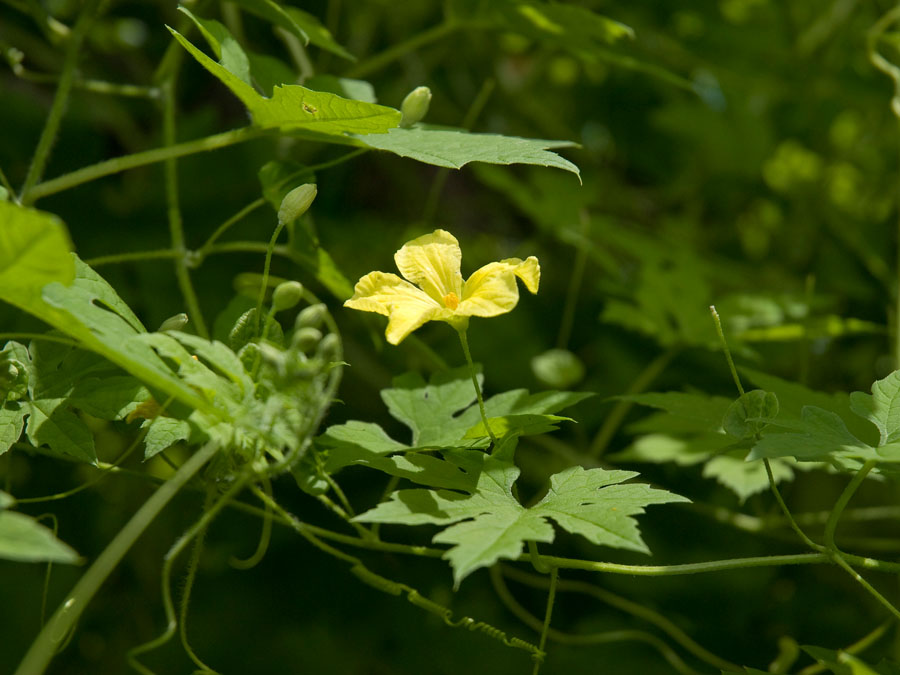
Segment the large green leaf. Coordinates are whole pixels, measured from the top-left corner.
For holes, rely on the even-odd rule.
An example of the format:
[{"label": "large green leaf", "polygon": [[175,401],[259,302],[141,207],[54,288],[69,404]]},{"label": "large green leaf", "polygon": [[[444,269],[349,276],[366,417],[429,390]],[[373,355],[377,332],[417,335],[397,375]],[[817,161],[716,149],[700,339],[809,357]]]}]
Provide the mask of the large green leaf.
[{"label": "large green leaf", "polygon": [[486,457],[475,487],[468,495],[444,490],[401,490],[393,493],[390,500],[357,517],[360,522],[396,523],[409,525],[430,524],[448,526],[432,538],[434,542],[454,545],[442,556],[452,565],[456,587],[473,570],[491,565],[499,559],[515,559],[522,553],[525,541],[552,542],[555,535],[548,518],[570,532],[581,535],[595,544],[649,553],[632,516],[643,512],[646,505],[689,501],[677,495],[638,484],[619,484],[638,475],[633,472],[573,467],[551,477],[550,490],[540,502],[529,508],[523,507],[514,496],[512,489],[520,471],[510,460],[516,439],[510,436],[495,455]]},{"label": "large green leaf", "polygon": [[571,142],[530,139],[492,134],[470,133],[462,130],[424,125],[417,125],[410,128],[393,128],[388,133],[375,136],[355,136],[356,140],[367,147],[387,151],[425,163],[448,168],[458,169],[471,162],[483,162],[491,164],[529,164],[562,169],[580,176],[579,168],[571,162],[548,150],[576,146]]},{"label": "large green leaf", "polygon": [[60,220],[51,214],[21,207],[10,202],[0,201],[0,299],[33,313],[46,312],[40,297],[41,289],[45,284],[55,281],[67,284],[75,278],[75,267],[69,252],[71,246],[66,228]]}]

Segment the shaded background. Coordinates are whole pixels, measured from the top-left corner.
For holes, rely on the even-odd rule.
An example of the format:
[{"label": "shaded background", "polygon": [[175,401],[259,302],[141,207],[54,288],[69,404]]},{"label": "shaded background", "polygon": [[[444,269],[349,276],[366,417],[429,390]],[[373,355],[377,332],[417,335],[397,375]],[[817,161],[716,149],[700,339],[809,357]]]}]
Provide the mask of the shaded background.
[{"label": "shaded background", "polygon": [[[697,390],[735,396],[706,308],[716,302],[730,332],[800,325],[799,339],[736,342],[742,363],[827,391],[863,389],[895,368],[890,327],[896,294],[897,124],[890,111],[891,83],[866,58],[866,31],[891,4],[842,0],[689,2],[576,3],[633,26],[636,39],[615,45],[548,39],[485,23],[428,43],[368,74],[381,103],[397,107],[409,89],[425,84],[434,92],[428,122],[459,126],[482,94],[488,94],[472,130],[579,142],[581,147],[560,152],[581,167],[583,180],[550,169],[472,165],[453,173],[374,151],[320,173],[312,220],[320,241],[351,282],[372,269],[392,270],[391,255],[404,241],[440,225],[462,242],[464,275],[492,259],[537,254],[543,266],[541,291],[506,316],[471,324],[474,359],[484,363],[488,395],[516,387],[547,388],[531,369],[531,358],[553,347],[567,347],[585,365],[585,376],[571,386],[598,394],[571,413],[578,420],[549,441],[522,442],[523,495],[539,494],[549,474],[584,458],[613,403],[654,359],[672,352],[651,390]],[[207,662],[227,673],[528,673],[528,656],[479,635],[444,627],[430,614],[360,583],[337,564],[279,527],[264,562],[246,573],[227,567],[229,555],[247,556],[254,548],[260,524],[248,516],[226,512],[210,530],[188,620],[192,646]],[[661,611],[702,644],[732,661],[764,669],[776,655],[779,636],[837,649],[875,627],[883,613],[846,575],[828,567],[796,567],[653,579],[565,574],[597,583]],[[172,541],[200,514],[201,497],[186,493],[152,526],[95,599],[68,648],[51,666],[52,673],[123,672],[125,651],[160,632],[159,566]],[[82,259],[169,246],[161,168],[156,164],[83,185],[38,203],[65,220]],[[260,195],[259,168],[272,159],[313,165],[341,156],[343,148],[285,139],[267,139],[180,160],[181,202],[189,246],[198,246],[227,218]],[[383,344],[379,321],[345,311],[303,268],[276,258],[272,273],[307,283],[335,309],[351,363],[329,421],[373,420],[402,435],[376,395],[397,373],[435,368],[412,340],[396,348]],[[75,89],[47,171],[48,178],[111,157],[159,146],[161,112],[148,100],[111,97]],[[478,12],[477,2],[395,3],[304,3],[360,61],[356,65],[311,47],[308,54],[318,73],[351,74],[371,57],[440,23],[445,15]],[[146,85],[171,38],[163,25],[180,21],[171,3],[116,2],[92,31],[79,70],[85,77]],[[640,522],[656,565],[801,551],[797,543],[739,532],[688,506],[654,507]],[[65,501],[22,509],[32,514],[56,513],[61,538],[92,559],[152,490],[139,478],[115,478]],[[453,597],[447,564],[379,554],[365,556],[372,569],[527,640],[537,639],[498,602],[484,570],[473,575]],[[22,183],[54,89],[4,68],[0,74],[0,165],[14,185]],[[44,567],[0,562],[0,673],[12,670],[39,627]],[[246,124],[246,115],[236,98],[188,58],[179,81],[179,139],[189,140]],[[97,267],[150,328],[184,309],[169,260],[154,260]],[[629,641],[579,648],[552,645],[544,673],[673,671],[649,644]],[[776,512],[768,493],[740,501],[695,466],[627,464],[653,482],[698,501],[760,516]],[[20,498],[62,491],[94,475],[90,469],[16,451],[0,467]],[[29,73],[58,73],[63,59],[16,2],[0,5],[0,49],[21,49]],[[236,273],[262,271],[261,254],[235,253],[209,257],[193,275],[207,322],[227,305]],[[636,619],[581,595],[560,594],[553,626],[578,633],[649,627]],[[830,508],[846,480],[814,471],[784,489],[797,512]],[[286,478],[275,485],[279,501],[306,521],[342,527]],[[361,510],[377,501],[386,481],[364,469],[347,469],[341,483]],[[561,532],[555,554],[643,564],[648,558],[594,547]],[[275,211],[265,205],[228,232],[227,240],[268,241],[276,222]],[[243,28],[254,49],[291,61],[284,46],[263,21],[244,14]],[[416,335],[453,365],[463,361],[453,333],[435,323]],[[176,641],[145,659],[158,672],[186,672],[191,665]],[[133,429],[98,424],[98,453],[109,460],[130,440]],[[865,485],[854,505],[894,503],[893,484]],[[54,568],[48,602],[53,608],[81,570]],[[386,539],[428,543],[428,528],[384,528]],[[517,596],[535,615],[543,612],[544,596],[510,582]],[[2,325],[9,331],[38,328],[29,319],[2,306]],[[71,24],[77,2],[46,3],[53,15]],[[624,449],[632,438],[625,425],[612,439],[610,451]],[[218,3],[199,4],[198,15],[222,18]],[[873,656],[892,653],[891,640],[883,640]],[[566,303],[575,309],[570,326],[564,319]],[[873,533],[896,534],[884,522]],[[890,579],[873,579],[889,593]]]}]

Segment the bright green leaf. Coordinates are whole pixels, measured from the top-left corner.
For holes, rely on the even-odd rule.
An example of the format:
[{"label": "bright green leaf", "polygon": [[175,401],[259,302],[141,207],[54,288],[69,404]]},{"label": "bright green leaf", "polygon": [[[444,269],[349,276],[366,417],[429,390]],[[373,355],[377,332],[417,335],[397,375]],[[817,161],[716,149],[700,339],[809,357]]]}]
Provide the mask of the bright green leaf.
[{"label": "bright green leaf", "polygon": [[190,18],[196,25],[219,60],[222,67],[248,85],[251,85],[250,70],[250,62],[243,49],[224,25],[214,19],[203,19],[193,14],[185,7],[179,5],[179,10]]},{"label": "bright green leaf", "polygon": [[317,92],[298,85],[283,85],[274,87],[272,98],[262,97],[248,84],[206,55],[179,33],[170,28],[171,32],[178,42],[204,67],[227,86],[244,104],[250,112],[255,126],[267,129],[280,129],[284,131],[306,131],[321,135],[342,137],[346,134],[382,134],[399,124],[400,114],[397,110],[365,102],[347,99],[325,92]]},{"label": "bright green leaf", "polygon": [[572,142],[530,139],[492,134],[470,133],[462,130],[422,125],[417,125],[411,128],[393,128],[385,134],[360,136],[353,137],[363,145],[372,148],[387,151],[425,163],[448,168],[458,169],[470,162],[485,162],[491,164],[528,164],[561,169],[573,173],[580,178],[578,166],[548,150],[576,146]]},{"label": "bright green leaf", "polygon": [[553,476],[549,492],[539,503],[528,509],[524,508],[513,495],[513,487],[520,471],[507,457],[511,456],[515,441],[513,437],[493,456],[486,457],[475,488],[468,496],[445,490],[401,490],[393,493],[390,500],[357,517],[362,522],[451,525],[433,537],[433,542],[453,544],[443,557],[451,562],[456,586],[472,571],[492,564],[500,559],[515,559],[522,553],[525,541],[551,542],[555,535],[547,519],[551,519],[568,531],[584,536],[592,543],[648,553],[632,516],[643,512],[646,505],[683,501],[683,497],[637,484],[617,485],[638,475],[632,472],[574,467]]},{"label": "bright green leaf", "polygon": [[309,42],[336,55],[351,61],[356,61],[355,57],[336,41],[328,29],[313,15],[295,7],[287,7],[285,11],[290,17],[308,36]]},{"label": "bright green leaf", "polygon": [[143,424],[149,427],[144,440],[145,447],[144,458],[146,460],[167,449],[180,441],[188,440],[190,433],[190,425],[187,421],[163,416],[159,416]]},{"label": "bright green leaf", "polygon": [[80,556],[70,547],[55,537],[52,531],[27,515],[3,509],[0,513],[0,558],[20,562],[49,562],[71,564],[76,564],[81,561]]},{"label": "bright green leaf", "polygon": [[850,394],[851,409],[858,415],[872,422],[878,429],[880,433],[880,446],[900,440],[900,369],[872,384],[871,395],[860,392],[854,392]]}]

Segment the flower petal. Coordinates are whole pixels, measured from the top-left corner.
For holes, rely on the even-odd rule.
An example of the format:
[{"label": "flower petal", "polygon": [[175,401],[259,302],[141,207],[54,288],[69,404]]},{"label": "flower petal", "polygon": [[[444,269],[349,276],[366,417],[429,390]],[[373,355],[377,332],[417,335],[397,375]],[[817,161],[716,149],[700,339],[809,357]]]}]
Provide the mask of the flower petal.
[{"label": "flower petal", "polygon": [[372,272],[362,277],[354,288],[354,295],[344,303],[345,307],[366,311],[370,311],[389,316],[389,320],[385,335],[390,344],[398,344],[413,331],[434,317],[443,309],[436,301],[414,286],[396,275],[380,272]]},{"label": "flower petal", "polygon": [[531,293],[537,293],[540,279],[540,267],[536,257],[532,256],[523,261],[515,258],[487,264],[473,273],[465,283],[462,299],[456,311],[458,315],[490,317],[508,312],[514,308],[520,297],[515,277],[520,278]]},{"label": "flower petal", "polygon": [[462,277],[460,272],[461,260],[461,252],[457,239],[448,232],[439,229],[430,234],[421,236],[406,243],[394,256],[397,267],[405,279],[418,285],[432,298],[443,306],[445,297],[451,293],[462,295]]}]

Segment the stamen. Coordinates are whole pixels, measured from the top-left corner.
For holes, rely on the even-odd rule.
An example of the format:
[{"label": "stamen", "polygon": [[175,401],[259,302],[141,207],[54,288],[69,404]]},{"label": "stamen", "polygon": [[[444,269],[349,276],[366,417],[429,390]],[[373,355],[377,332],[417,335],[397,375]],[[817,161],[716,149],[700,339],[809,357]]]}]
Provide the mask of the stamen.
[{"label": "stamen", "polygon": [[443,299],[445,306],[452,310],[457,309],[460,300],[458,296],[453,292],[448,293],[450,294],[445,295]]}]

